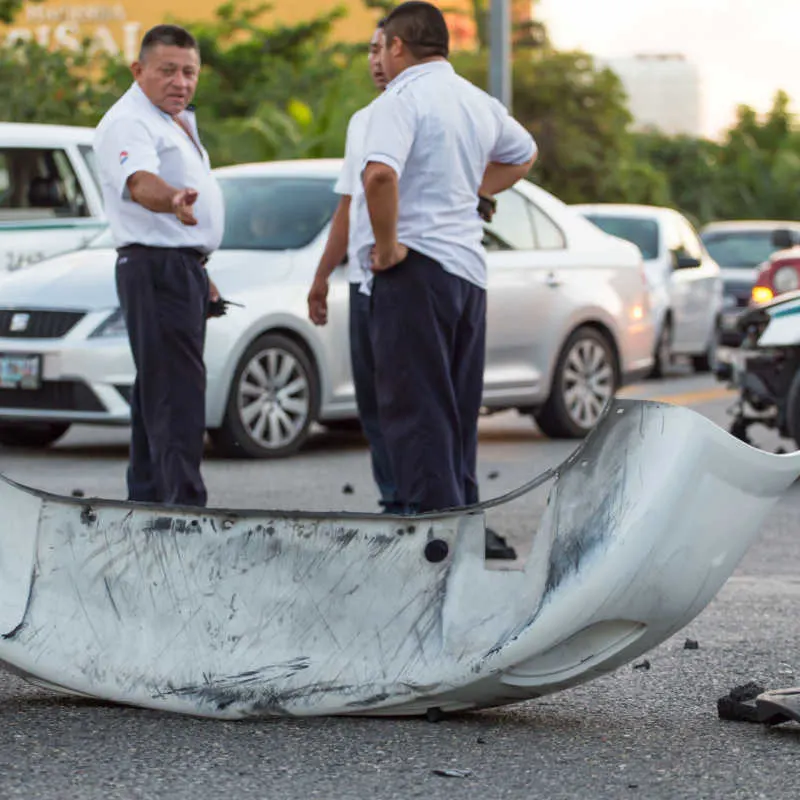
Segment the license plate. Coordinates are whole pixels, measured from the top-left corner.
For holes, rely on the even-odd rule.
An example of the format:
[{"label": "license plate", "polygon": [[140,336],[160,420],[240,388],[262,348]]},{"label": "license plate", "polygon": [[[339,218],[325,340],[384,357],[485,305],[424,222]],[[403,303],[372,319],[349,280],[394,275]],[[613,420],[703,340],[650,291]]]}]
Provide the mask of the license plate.
[{"label": "license plate", "polygon": [[13,389],[36,390],[41,388],[41,355],[32,355],[0,354],[0,389]]}]

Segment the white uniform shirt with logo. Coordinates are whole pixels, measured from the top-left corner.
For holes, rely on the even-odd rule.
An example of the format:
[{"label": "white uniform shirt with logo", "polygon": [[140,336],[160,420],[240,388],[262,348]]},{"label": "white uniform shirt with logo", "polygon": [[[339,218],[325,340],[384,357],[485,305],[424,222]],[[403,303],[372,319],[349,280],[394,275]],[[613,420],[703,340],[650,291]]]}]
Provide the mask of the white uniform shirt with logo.
[{"label": "white uniform shirt with logo", "polygon": [[[449,62],[435,61],[414,66],[401,72],[373,103],[366,135],[362,169],[370,162],[384,163],[397,173],[399,190],[398,242],[436,260],[445,270],[482,288],[486,288],[486,259],[482,243],[483,224],[477,210],[478,192],[488,163],[523,164],[536,154],[536,143],[524,127],[510,116],[501,103],[456,74]],[[360,254],[360,262],[369,257],[368,249]]]},{"label": "white uniform shirt with logo", "polygon": [[351,199],[349,214],[348,259],[347,278],[352,283],[362,283],[364,271],[370,265],[360,263],[361,253],[368,253],[375,242],[366,204],[363,186],[360,175],[364,156],[364,142],[372,103],[354,113],[349,122],[346,137],[345,155],[341,173],[334,189],[339,195],[349,195]]},{"label": "white uniform shirt with logo", "polygon": [[[224,228],[224,206],[221,190],[211,170],[208,154],[200,142],[194,112],[187,110],[179,115],[191,132],[194,142],[174,119],[152,103],[135,82],[104,116],[95,132],[94,147],[106,212],[116,246],[135,244],[164,247],[190,247],[209,253],[219,248]],[[195,226],[187,226],[181,223],[174,214],[152,212],[131,199],[127,186],[128,177],[139,171],[152,172],[177,189],[192,188],[199,193],[193,212],[199,223]]]}]

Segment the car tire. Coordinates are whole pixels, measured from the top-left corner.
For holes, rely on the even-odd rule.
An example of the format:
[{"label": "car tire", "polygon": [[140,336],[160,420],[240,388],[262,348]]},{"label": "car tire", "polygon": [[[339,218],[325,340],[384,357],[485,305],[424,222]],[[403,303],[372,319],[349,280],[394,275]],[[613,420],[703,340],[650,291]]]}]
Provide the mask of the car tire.
[{"label": "car tire", "polygon": [[648,376],[649,378],[656,379],[664,377],[665,370],[671,365],[673,359],[672,348],[672,325],[670,319],[666,318],[657,341],[656,348],[654,352],[654,361],[652,369]]},{"label": "car tire", "polygon": [[235,369],[221,427],[209,430],[209,435],[216,451],[223,456],[243,458],[277,458],[289,456],[298,451],[308,438],[310,427],[317,417],[319,405],[319,379],[311,360],[301,345],[283,334],[267,333],[253,341],[244,352]]},{"label": "car tire", "polygon": [[619,388],[619,377],[613,345],[605,333],[591,327],[585,326],[577,329],[570,335],[559,356],[554,373],[550,394],[544,406],[533,414],[540,429],[550,438],[583,438],[592,430]]},{"label": "car tire", "polygon": [[795,442],[799,450],[800,448],[800,369],[798,369],[795,374],[787,394],[786,407],[786,427],[790,436]]},{"label": "car tire", "polygon": [[71,428],[69,423],[27,423],[23,424],[11,423],[1,423],[0,428],[0,445],[15,448],[45,448],[52,444],[64,435]]}]

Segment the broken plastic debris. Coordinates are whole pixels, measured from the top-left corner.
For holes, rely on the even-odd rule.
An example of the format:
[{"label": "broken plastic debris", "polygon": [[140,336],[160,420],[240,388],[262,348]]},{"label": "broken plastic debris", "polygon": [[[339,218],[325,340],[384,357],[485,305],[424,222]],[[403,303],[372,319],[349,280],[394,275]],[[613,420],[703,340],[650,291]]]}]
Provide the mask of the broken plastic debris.
[{"label": "broken plastic debris", "polygon": [[649,670],[651,666],[650,661],[646,659],[641,662],[634,664],[633,668],[636,670]]},{"label": "broken plastic debris", "polygon": [[718,715],[720,719],[734,721],[753,722],[757,723],[761,721],[755,702],[756,697],[764,692],[764,688],[753,682],[732,688],[728,695],[718,699],[717,703]]},{"label": "broken plastic debris", "polygon": [[793,687],[784,689],[765,692],[759,695],[756,700],[756,708],[758,713],[759,721],[770,726],[792,721],[800,723],[800,688]]},{"label": "broken plastic debris", "polygon": [[444,777],[457,778],[466,778],[472,775],[472,770],[468,769],[432,769],[433,774]]},{"label": "broken plastic debris", "polygon": [[71,493],[72,497],[84,497],[85,495],[84,491],[81,489],[73,489]]},{"label": "broken plastic debris", "polygon": [[489,480],[493,480],[499,477],[500,473],[496,470],[493,470],[488,473],[487,477]]},{"label": "broken plastic debris", "polygon": [[350,484],[348,483],[343,486],[342,490],[343,494],[353,494],[354,492],[354,487]]},{"label": "broken plastic debris", "polygon": [[699,649],[699,645],[697,641],[692,639],[686,638],[684,645],[684,649],[689,650],[695,650]]}]

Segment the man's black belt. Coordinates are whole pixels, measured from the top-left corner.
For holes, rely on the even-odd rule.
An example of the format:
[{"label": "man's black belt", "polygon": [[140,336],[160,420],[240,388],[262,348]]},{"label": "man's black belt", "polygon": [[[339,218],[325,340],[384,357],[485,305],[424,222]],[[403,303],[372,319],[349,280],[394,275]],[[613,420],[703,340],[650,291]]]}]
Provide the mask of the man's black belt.
[{"label": "man's black belt", "polygon": [[177,246],[179,247],[165,247],[145,245],[133,243],[119,248],[116,250],[120,254],[131,253],[137,251],[147,251],[155,253],[162,252],[177,252],[198,259],[201,264],[206,264],[209,259],[208,254],[197,248]]}]

